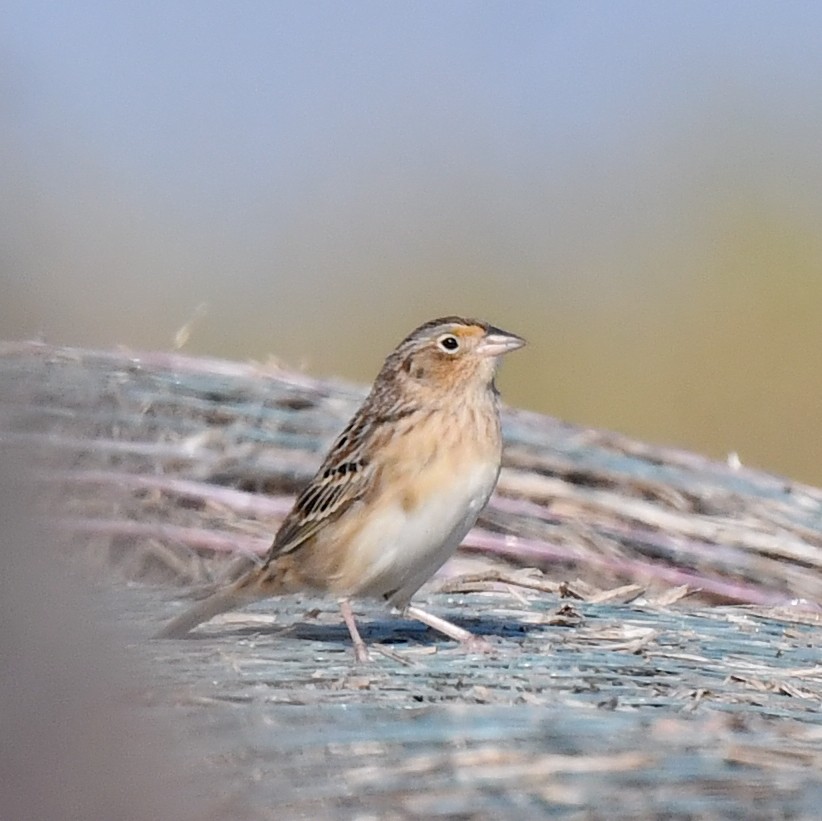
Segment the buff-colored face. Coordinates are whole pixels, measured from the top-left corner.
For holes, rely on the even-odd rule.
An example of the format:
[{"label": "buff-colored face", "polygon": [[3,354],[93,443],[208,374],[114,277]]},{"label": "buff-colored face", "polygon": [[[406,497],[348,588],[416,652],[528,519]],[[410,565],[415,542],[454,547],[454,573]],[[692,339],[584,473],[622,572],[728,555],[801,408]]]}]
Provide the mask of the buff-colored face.
[{"label": "buff-colored face", "polygon": [[456,389],[472,384],[484,387],[492,382],[498,357],[525,344],[522,338],[481,322],[456,318],[448,318],[428,323],[415,331],[400,345],[395,354],[399,359],[400,371],[419,385],[436,385],[440,387],[451,385]]}]

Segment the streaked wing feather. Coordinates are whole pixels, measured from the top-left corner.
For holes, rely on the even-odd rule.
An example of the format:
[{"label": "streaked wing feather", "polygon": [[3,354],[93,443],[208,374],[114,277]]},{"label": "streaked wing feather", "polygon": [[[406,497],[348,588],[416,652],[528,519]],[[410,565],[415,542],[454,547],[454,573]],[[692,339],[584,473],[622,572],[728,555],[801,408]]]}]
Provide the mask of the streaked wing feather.
[{"label": "streaked wing feather", "polygon": [[323,528],[338,518],[353,503],[365,495],[374,479],[374,472],[362,455],[374,445],[371,441],[366,449],[365,440],[373,437],[374,426],[367,424],[358,413],[336,440],[325,460],[314,477],[299,495],[292,509],[280,527],[266,561],[286,553],[292,552],[314,536]]}]

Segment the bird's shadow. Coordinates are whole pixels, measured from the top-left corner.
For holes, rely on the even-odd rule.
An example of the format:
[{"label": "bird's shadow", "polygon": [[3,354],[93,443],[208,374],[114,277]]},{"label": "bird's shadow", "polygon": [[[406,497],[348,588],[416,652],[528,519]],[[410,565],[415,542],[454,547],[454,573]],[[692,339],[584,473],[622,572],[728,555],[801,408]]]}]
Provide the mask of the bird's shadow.
[{"label": "bird's shadow", "polygon": [[[422,623],[409,618],[387,616],[374,619],[358,619],[357,623],[362,637],[367,644],[378,643],[432,645],[451,642],[446,636]],[[243,627],[236,631],[243,635],[257,635],[271,633],[290,638],[334,644],[350,644],[351,639],[347,628],[340,618],[340,624],[331,624],[297,620],[286,628]],[[531,633],[543,630],[546,625],[520,622],[515,619],[484,615],[478,616],[453,618],[448,620],[476,636],[484,637],[493,636],[503,639],[519,640]]]}]

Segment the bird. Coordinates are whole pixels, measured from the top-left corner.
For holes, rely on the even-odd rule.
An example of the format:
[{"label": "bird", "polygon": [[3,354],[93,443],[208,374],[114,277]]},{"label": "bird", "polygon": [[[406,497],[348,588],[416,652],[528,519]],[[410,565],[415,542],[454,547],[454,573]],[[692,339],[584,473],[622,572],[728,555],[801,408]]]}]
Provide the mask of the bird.
[{"label": "bird", "polygon": [[487,649],[487,642],[463,628],[411,604],[412,597],[446,562],[475,523],[495,488],[501,467],[502,443],[498,393],[494,379],[500,357],[525,345],[525,339],[477,319],[449,316],[428,321],[409,334],[387,357],[363,403],[333,443],[315,475],[302,490],[280,526],[265,559],[170,621],[156,636],[177,639],[218,614],[273,596],[305,591],[335,595],[351,638],[356,662],[368,662],[369,654],[352,613],[351,599],[375,599],[472,649]]}]

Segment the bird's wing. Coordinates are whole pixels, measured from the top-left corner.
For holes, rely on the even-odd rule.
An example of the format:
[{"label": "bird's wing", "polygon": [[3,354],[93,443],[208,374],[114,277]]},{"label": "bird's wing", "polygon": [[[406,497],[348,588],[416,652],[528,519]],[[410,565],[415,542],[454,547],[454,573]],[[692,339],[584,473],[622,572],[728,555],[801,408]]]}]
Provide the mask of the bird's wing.
[{"label": "bird's wing", "polygon": [[294,551],[345,512],[348,507],[366,494],[376,479],[376,471],[371,467],[369,458],[365,453],[372,453],[375,445],[375,428],[357,415],[335,441],[323,463],[314,477],[299,495],[292,509],[283,522],[266,559],[266,563],[280,555]]}]

